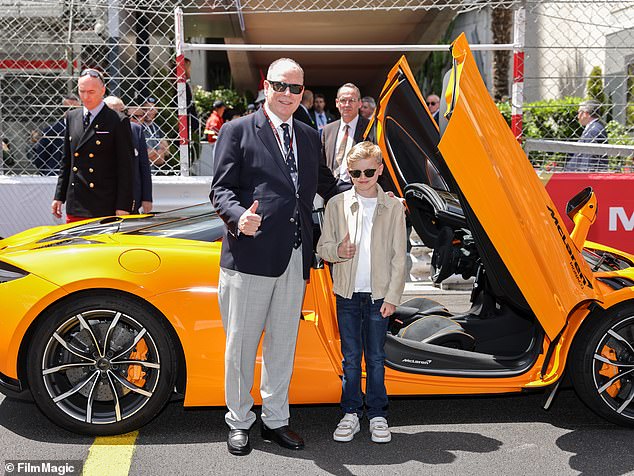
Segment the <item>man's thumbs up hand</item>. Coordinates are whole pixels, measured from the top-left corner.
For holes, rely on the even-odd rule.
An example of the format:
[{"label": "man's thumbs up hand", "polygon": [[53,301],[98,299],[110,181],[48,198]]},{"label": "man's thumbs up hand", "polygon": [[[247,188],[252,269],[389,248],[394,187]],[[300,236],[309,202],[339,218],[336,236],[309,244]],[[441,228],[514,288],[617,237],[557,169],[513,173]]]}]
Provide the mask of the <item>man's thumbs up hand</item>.
[{"label": "man's thumbs up hand", "polygon": [[258,200],[255,200],[252,204],[241,216],[238,223],[238,228],[240,231],[242,233],[249,236],[253,236],[259,228],[262,220],[261,216],[255,213],[257,209],[259,204]]}]

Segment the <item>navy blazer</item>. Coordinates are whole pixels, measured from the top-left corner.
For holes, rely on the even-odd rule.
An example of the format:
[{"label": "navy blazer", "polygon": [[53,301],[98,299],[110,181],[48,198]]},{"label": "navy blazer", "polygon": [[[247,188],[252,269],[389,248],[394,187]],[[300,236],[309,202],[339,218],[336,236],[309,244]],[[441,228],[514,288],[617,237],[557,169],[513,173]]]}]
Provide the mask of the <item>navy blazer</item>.
[{"label": "navy blazer", "polygon": [[83,123],[83,108],[74,109],[68,112],[64,143],[64,153],[55,195],[55,199],[66,203],[66,213],[80,217],[96,217],[114,215],[117,210],[132,210],[133,194],[132,185],[134,176],[132,159],[133,151],[129,119],[104,105],[101,111],[97,114],[88,128],[84,132]]},{"label": "navy blazer", "polygon": [[[585,153],[577,153],[572,155],[564,167],[564,171],[569,172],[588,172],[607,171],[608,158],[607,155],[593,155]],[[607,143],[607,133],[603,124],[598,119],[588,124],[584,129],[579,142],[584,143]]]},{"label": "navy blazer", "polygon": [[133,161],[134,176],[133,181],[133,187],[134,203],[131,211],[137,213],[142,201],[147,201],[152,202],[152,183],[150,165],[144,131],[142,125],[131,122],[132,142],[134,148]]},{"label": "navy blazer", "polygon": [[59,169],[62,161],[64,150],[65,118],[62,118],[53,124],[45,127],[42,131],[42,136],[33,149],[33,162],[35,166],[41,174],[46,176],[53,175],[57,175]]},{"label": "navy blazer", "polygon": [[[226,123],[221,130],[216,143],[213,176],[210,197],[212,204],[226,225],[223,239],[220,263],[221,267],[259,276],[278,277],[284,272],[290,260],[296,227],[292,220],[297,207],[301,225],[304,279],[308,278],[313,256],[313,231],[312,210],[314,197],[317,191],[326,199],[339,192],[332,173],[320,162],[320,140],[317,131],[296,120],[292,120],[297,146],[298,186],[296,190],[281,153],[275,135],[262,109],[255,113]],[[260,203],[256,211],[262,218],[260,228],[253,237],[238,232],[238,219],[256,199]]]}]

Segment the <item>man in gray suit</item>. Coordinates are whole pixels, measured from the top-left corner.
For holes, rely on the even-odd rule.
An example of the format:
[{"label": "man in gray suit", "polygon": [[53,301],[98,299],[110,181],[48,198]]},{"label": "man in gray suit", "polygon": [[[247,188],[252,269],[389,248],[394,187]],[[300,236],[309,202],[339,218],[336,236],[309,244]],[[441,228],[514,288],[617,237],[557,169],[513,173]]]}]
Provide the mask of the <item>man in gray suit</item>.
[{"label": "man in gray suit", "polygon": [[[604,125],[600,122],[601,112],[601,103],[595,100],[587,100],[580,103],[577,116],[579,122],[584,128],[579,142],[588,143],[607,143],[607,133]],[[564,172],[590,172],[607,171],[608,160],[606,155],[600,156],[583,153],[572,154],[572,156],[565,165]]]},{"label": "man in gray suit", "polygon": [[322,153],[326,165],[332,172],[335,178],[344,182],[351,183],[347,170],[347,164],[346,157],[353,145],[363,140],[363,135],[369,123],[368,119],[359,115],[359,110],[361,106],[361,95],[358,87],[351,83],[346,83],[339,88],[336,99],[336,106],[341,115],[341,119],[324,126],[322,136]]},{"label": "man in gray suit", "polygon": [[265,441],[273,441],[286,448],[303,449],[304,440],[289,428],[289,410],[288,389],[293,368],[294,354],[305,287],[313,255],[312,203],[317,191],[327,199],[338,192],[337,184],[329,170],[321,164],[319,134],[315,129],[293,118],[302,96],[304,80],[303,69],[291,59],[283,58],[271,63],[264,83],[265,105],[255,113],[226,123],[220,131],[216,145],[211,201],[226,227],[222,242],[218,298],[226,337],[225,360],[225,398],[228,409],[225,419],[230,429],[227,443],[229,452],[235,455],[245,455],[250,453],[249,430],[257,418],[252,410],[253,401],[250,392],[253,382],[256,353],[263,330],[261,390],[262,402],[262,436]]}]

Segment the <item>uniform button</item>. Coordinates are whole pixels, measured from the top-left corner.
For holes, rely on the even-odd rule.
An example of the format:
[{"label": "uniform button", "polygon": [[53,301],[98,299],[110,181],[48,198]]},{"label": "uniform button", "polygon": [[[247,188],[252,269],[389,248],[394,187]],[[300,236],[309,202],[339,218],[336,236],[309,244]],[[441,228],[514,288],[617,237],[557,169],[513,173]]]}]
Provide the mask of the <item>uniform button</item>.
[{"label": "uniform button", "polygon": [[291,224],[292,223],[296,222],[295,221],[295,220],[292,216],[290,219]]},{"label": "uniform button", "polygon": [[96,142],[96,145],[100,145],[101,143],[100,139],[99,141],[98,139]]},{"label": "uniform button", "polygon": [[94,156],[94,154],[93,153],[89,153],[89,158],[93,158]]},{"label": "uniform button", "polygon": [[94,169],[93,168],[89,168],[89,172],[92,173],[94,172]]},{"label": "uniform button", "polygon": [[94,183],[89,183],[89,187],[91,188],[94,188]]},{"label": "uniform button", "polygon": [[76,184],[72,183],[70,184],[73,186]]},{"label": "uniform button", "polygon": [[73,167],[73,171],[76,172],[77,172],[78,168],[77,167]]},{"label": "uniform button", "polygon": [[74,155],[75,157],[79,157],[79,153],[77,152],[75,152]]},{"label": "uniform button", "polygon": [[299,199],[300,198],[299,193],[296,193],[296,198]]}]

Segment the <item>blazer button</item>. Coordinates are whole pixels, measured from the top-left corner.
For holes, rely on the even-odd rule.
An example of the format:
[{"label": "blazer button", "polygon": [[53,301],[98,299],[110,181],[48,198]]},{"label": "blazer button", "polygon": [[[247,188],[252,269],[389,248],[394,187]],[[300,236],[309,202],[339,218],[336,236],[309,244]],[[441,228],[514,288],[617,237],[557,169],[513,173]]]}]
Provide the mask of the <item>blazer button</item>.
[{"label": "blazer button", "polygon": [[101,143],[101,141],[100,140],[96,140],[96,145],[100,145]]},{"label": "blazer button", "polygon": [[92,173],[94,172],[94,169],[93,168],[89,168],[89,172]]},{"label": "blazer button", "polygon": [[89,187],[91,188],[94,188],[94,183],[89,183]]},{"label": "blazer button", "polygon": [[79,157],[79,153],[77,152],[75,152],[74,155],[75,157]]},{"label": "blazer button", "polygon": [[300,197],[299,193],[295,193],[297,194],[295,195],[298,200]]},{"label": "blazer button", "polygon": [[70,184],[73,186],[76,184],[72,183]]},{"label": "blazer button", "polygon": [[295,221],[295,220],[292,216],[290,219],[291,224],[292,223],[296,222]]},{"label": "blazer button", "polygon": [[77,167],[73,167],[72,171],[73,170],[75,172],[77,172],[78,168]]},{"label": "blazer button", "polygon": [[94,154],[93,153],[89,153],[89,158],[94,158]]}]

